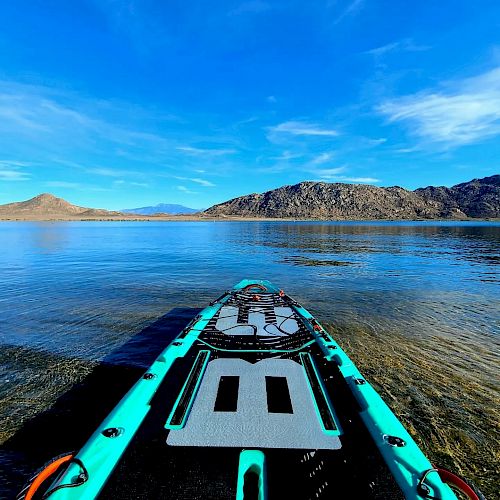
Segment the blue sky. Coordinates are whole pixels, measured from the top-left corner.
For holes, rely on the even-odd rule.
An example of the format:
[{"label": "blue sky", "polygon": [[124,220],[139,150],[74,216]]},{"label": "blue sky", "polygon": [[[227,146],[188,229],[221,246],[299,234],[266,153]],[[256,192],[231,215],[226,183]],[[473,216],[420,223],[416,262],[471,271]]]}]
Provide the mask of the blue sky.
[{"label": "blue sky", "polygon": [[307,180],[369,183],[381,186],[399,185],[411,189],[427,185],[448,185],[497,173],[500,154],[500,2],[459,0],[404,2],[400,0],[249,1],[51,0],[3,2],[0,20],[0,204],[29,198],[41,192],[51,192],[79,205],[116,209],[168,202],[200,208],[240,195]]}]

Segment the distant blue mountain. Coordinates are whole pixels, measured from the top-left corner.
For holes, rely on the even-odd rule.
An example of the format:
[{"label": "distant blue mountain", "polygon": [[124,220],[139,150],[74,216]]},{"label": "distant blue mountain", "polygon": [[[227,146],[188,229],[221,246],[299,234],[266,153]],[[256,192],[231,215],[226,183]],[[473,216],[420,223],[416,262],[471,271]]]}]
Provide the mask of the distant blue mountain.
[{"label": "distant blue mountain", "polygon": [[160,203],[159,205],[136,208],[119,210],[124,213],[131,213],[143,215],[153,215],[157,213],[180,214],[190,214],[204,210],[202,209],[195,209],[176,204],[172,204]]}]

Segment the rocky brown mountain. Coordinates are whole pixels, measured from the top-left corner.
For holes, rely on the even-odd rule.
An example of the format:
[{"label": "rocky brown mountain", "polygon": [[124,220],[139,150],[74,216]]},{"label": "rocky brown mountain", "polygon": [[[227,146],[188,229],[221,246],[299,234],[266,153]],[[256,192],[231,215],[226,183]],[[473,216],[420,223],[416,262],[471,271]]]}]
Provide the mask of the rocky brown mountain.
[{"label": "rocky brown mountain", "polygon": [[47,193],[43,193],[31,199],[22,202],[18,202],[0,205],[0,218],[24,218],[28,219],[35,218],[50,218],[81,217],[86,218],[121,215],[120,212],[115,212],[102,209],[95,209],[77,206],[72,204],[61,198],[58,198],[51,194]]},{"label": "rocky brown mountain", "polygon": [[482,179],[477,179],[448,188],[444,187],[429,187],[410,191],[397,186],[385,188],[368,185],[318,182],[303,182],[290,186],[285,186],[260,194],[252,194],[236,198],[209,208],[204,213],[211,216],[268,217],[279,218],[360,219],[431,219],[435,218],[500,217],[500,174]]},{"label": "rocky brown mountain", "polygon": [[417,189],[415,193],[428,200],[432,200],[442,205],[443,216],[453,213],[457,209],[461,211],[469,217],[488,218],[500,218],[500,175],[492,176],[474,180],[456,185],[451,188],[443,187],[429,187]]}]

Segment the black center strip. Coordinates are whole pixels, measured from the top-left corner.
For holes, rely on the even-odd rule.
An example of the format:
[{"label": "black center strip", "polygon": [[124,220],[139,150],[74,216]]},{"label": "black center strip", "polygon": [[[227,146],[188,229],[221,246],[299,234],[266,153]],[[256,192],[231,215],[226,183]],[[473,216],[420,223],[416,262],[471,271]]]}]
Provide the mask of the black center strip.
[{"label": "black center strip", "polygon": [[326,430],[337,430],[337,427],[328,403],[320,381],[313,366],[313,361],[309,354],[301,354],[302,363],[304,367],[312,392],[324,426]]},{"label": "black center strip", "polygon": [[186,415],[190,407],[190,404],[195,394],[199,379],[204,372],[205,362],[210,354],[208,351],[200,351],[193,366],[173,414],[169,422],[170,425],[175,426],[182,425]]}]

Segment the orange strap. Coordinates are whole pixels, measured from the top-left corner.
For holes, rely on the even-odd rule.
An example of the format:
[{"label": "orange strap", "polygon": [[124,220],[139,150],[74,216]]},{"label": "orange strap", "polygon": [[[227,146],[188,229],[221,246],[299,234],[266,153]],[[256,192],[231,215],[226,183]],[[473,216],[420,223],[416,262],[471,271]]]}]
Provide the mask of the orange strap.
[{"label": "orange strap", "polygon": [[65,463],[70,461],[74,456],[73,454],[69,454],[58,458],[49,464],[39,473],[31,484],[23,500],[32,500],[34,496],[42,484],[50,477]]}]

